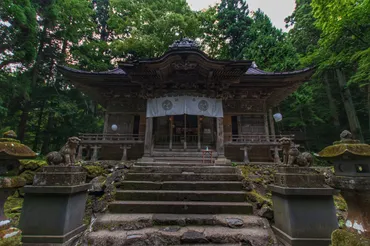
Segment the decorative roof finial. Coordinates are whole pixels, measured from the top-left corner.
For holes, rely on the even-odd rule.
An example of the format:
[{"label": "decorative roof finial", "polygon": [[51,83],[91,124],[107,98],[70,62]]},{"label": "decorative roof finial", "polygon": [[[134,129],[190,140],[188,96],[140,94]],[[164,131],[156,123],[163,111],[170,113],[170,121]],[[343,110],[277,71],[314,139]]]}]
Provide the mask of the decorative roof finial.
[{"label": "decorative roof finial", "polygon": [[181,39],[176,41],[171,45],[168,47],[171,49],[199,49],[199,43],[189,38],[182,38],[181,36]]}]

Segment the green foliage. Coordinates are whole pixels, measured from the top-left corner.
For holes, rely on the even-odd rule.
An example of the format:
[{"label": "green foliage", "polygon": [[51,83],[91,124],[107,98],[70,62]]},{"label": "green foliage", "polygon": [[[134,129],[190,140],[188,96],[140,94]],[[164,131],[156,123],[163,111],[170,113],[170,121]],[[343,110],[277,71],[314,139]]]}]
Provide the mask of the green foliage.
[{"label": "green foliage", "polygon": [[218,23],[217,25],[220,30],[222,30],[221,34],[228,48],[227,53],[224,58],[231,58],[237,60],[243,58],[242,52],[244,48],[249,42],[250,38],[249,33],[249,29],[252,23],[252,20],[249,15],[249,11],[248,6],[245,0],[222,0],[218,8],[218,12],[217,17]]},{"label": "green foliage", "polygon": [[334,202],[337,209],[338,210],[343,211],[347,211],[347,205],[344,199],[341,195],[335,195],[334,198]]},{"label": "green foliage", "polygon": [[248,42],[243,47],[242,52],[243,54],[242,58],[255,61],[258,66],[265,70],[272,71],[286,71],[293,70],[298,66],[299,62],[296,51],[292,44],[287,39],[287,35],[280,30],[274,27],[269,17],[260,10],[257,10],[253,15],[252,19],[253,21],[248,30]]},{"label": "green foliage", "polygon": [[355,246],[365,246],[370,245],[370,240],[369,240],[365,238],[360,235],[349,232],[346,230],[336,229],[332,234],[332,246],[350,246],[348,245]]},{"label": "green foliage", "polygon": [[146,0],[138,2],[134,2],[127,0],[113,0],[110,2],[112,11],[108,21],[108,25],[116,35],[126,38],[113,40],[111,47],[113,56],[121,57],[126,59],[150,57],[155,57],[164,53],[173,42],[181,37],[186,37],[195,38],[199,36],[199,22],[195,13],[191,11],[185,0],[172,0],[168,1],[160,0]]},{"label": "green foliage", "polygon": [[103,167],[95,165],[84,165],[83,167],[87,172],[87,173],[88,178],[92,178],[90,179],[106,174],[106,170]]},{"label": "green foliage", "polygon": [[21,208],[23,204],[23,198],[18,197],[14,195],[13,196],[9,196],[6,202],[5,201],[4,209],[5,215],[10,219],[12,224],[14,227],[18,227],[21,211],[19,208]]},{"label": "green foliage", "polygon": [[34,159],[36,160],[20,160],[21,165],[20,169],[23,170],[29,170],[33,171],[37,170],[42,167],[48,164],[46,162],[45,160],[40,160]]},{"label": "green foliage", "polygon": [[22,245],[21,240],[21,233],[18,234],[14,236],[9,238],[3,239],[0,241],[0,246],[20,246]]},{"label": "green foliage", "polygon": [[252,202],[255,202],[261,204],[267,204],[268,206],[272,206],[272,201],[271,199],[267,197],[262,195],[255,190],[250,191],[252,192],[247,192],[247,199]]}]

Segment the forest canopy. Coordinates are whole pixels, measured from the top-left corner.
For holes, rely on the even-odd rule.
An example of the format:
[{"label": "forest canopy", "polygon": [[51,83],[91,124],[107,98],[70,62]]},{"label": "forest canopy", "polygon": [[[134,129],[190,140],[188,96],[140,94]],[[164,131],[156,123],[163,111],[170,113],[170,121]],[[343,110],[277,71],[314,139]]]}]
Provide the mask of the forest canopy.
[{"label": "forest canopy", "polygon": [[20,140],[42,154],[60,147],[68,136],[86,132],[102,132],[104,109],[65,81],[57,71],[57,65],[64,65],[88,71],[102,71],[114,68],[118,61],[161,56],[175,40],[185,36],[196,40],[201,44],[201,49],[215,59],[253,59],[260,68],[269,71],[288,71],[312,66],[316,66],[316,75],[273,111],[283,113],[284,120],[277,124],[277,133],[293,132],[302,134],[306,140],[306,149],[316,151],[338,139],[341,130],[348,129],[359,139],[370,143],[370,0],[296,0],[296,10],[284,20],[290,32],[275,28],[270,19],[262,10],[250,11],[247,0],[223,0],[217,5],[201,11],[193,11],[185,0],[53,0],[49,1],[27,0],[3,0],[0,6],[0,86],[0,132],[15,129]]}]

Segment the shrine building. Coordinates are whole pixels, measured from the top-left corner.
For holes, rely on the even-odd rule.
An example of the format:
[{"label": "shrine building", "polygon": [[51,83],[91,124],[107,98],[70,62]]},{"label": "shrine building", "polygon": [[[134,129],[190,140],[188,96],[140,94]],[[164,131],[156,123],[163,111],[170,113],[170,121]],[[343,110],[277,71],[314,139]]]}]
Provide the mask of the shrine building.
[{"label": "shrine building", "polygon": [[87,72],[63,66],[58,68],[66,80],[105,108],[104,129],[99,133],[82,133],[78,158],[96,160],[121,160],[142,158],[143,161],[192,160],[202,158],[207,148],[212,154],[213,161],[220,163],[234,161],[272,162],[278,153],[278,138],[284,136],[276,135],[272,109],[292,93],[298,89],[301,84],[310,79],[315,70],[311,68],[290,72],[268,72],[258,69],[253,61],[217,60],[211,58],[201,51],[195,42],[189,39],[183,39],[170,46],[168,51],[160,57],[119,63],[118,68],[103,72]]}]

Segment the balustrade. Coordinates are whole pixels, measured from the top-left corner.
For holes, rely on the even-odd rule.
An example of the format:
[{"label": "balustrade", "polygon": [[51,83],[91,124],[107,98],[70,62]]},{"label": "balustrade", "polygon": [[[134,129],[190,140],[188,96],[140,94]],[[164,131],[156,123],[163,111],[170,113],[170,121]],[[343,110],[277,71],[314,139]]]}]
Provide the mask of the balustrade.
[{"label": "balustrade", "polygon": [[83,144],[102,144],[111,143],[113,144],[118,143],[116,144],[123,143],[140,143],[144,142],[144,135],[142,134],[82,134],[80,137],[82,145]]},{"label": "balustrade", "polygon": [[270,135],[229,135],[225,136],[225,144],[233,145],[234,144],[242,144],[246,143],[251,144],[259,144],[271,142],[272,143],[276,143],[278,139],[285,137],[288,138],[294,139],[294,135],[276,135],[278,136]]}]

